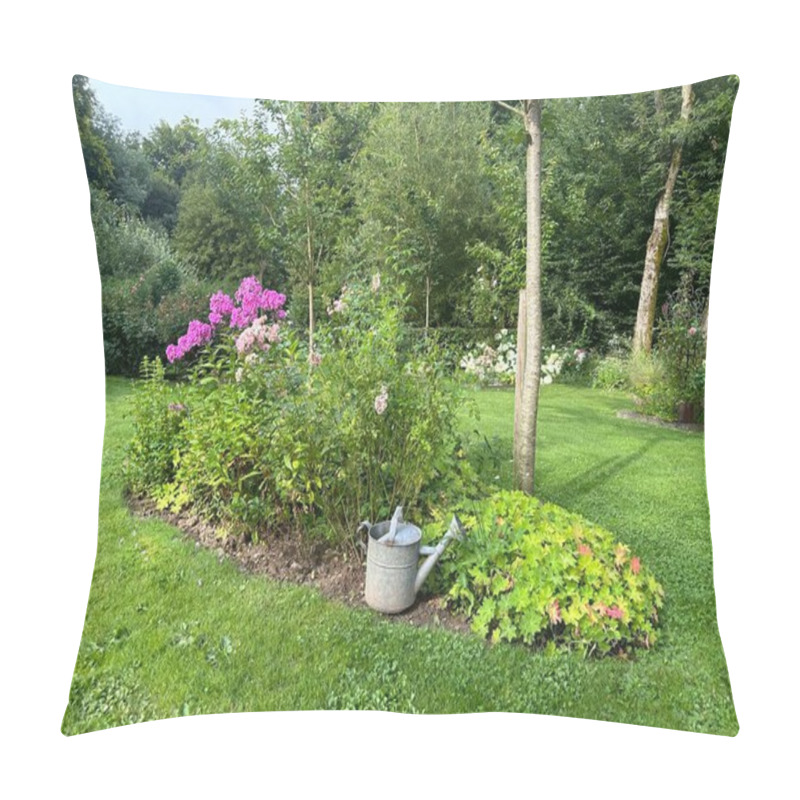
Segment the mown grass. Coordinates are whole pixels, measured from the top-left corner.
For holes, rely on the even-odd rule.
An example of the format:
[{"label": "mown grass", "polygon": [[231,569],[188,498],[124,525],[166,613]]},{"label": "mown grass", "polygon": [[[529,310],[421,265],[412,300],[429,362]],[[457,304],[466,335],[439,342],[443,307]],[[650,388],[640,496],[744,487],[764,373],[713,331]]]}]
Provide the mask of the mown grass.
[{"label": "mown grass", "polygon": [[[138,721],[188,714],[288,709],[365,708],[427,713],[510,711],[565,715],[732,735],[738,730],[716,622],[702,436],[643,425],[614,417],[624,399],[572,387],[546,386],[541,396],[537,466],[538,494],[608,527],[640,554],[667,590],[659,646],[629,661],[546,654],[518,646],[490,646],[477,638],[440,629],[420,629],[326,600],[315,591],[241,573],[230,563],[182,538],[179,531],[161,521],[135,519],[125,508],[119,469],[130,430],[128,381],[108,379],[98,550],[84,630],[62,731],[71,734]],[[481,419],[464,421],[486,437],[473,453],[483,472],[502,486],[510,486],[512,392],[484,391],[475,394]]]}]

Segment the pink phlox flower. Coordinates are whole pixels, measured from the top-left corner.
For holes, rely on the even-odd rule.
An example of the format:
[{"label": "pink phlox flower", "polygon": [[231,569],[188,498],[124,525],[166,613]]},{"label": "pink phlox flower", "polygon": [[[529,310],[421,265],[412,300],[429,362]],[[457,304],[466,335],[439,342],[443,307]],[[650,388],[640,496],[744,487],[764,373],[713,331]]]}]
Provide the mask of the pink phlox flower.
[{"label": "pink phlox flower", "polygon": [[696,327],[693,326],[689,328],[688,332],[689,336],[694,336],[697,332],[697,331]]},{"label": "pink phlox flower", "polygon": [[606,614],[609,617],[618,619],[622,618],[623,614],[622,610],[616,606],[604,609]]},{"label": "pink phlox flower", "polygon": [[236,301],[240,304],[240,308],[234,308],[231,313],[231,327],[244,328],[251,324],[259,315],[260,311],[274,311],[279,318],[285,317],[285,313],[282,308],[286,301],[285,295],[269,289],[263,289],[256,277],[250,276],[242,281],[235,295]]},{"label": "pink phlox flower", "polygon": [[210,309],[209,320],[213,325],[219,324],[225,316],[231,315],[235,307],[234,301],[228,295],[220,290],[210,297],[209,306]]},{"label": "pink phlox flower", "polygon": [[280,335],[280,329],[279,324],[275,323],[270,326],[266,333],[267,341],[271,343],[275,343],[279,341]]},{"label": "pink phlox flower", "polygon": [[210,324],[202,322],[199,320],[192,320],[189,324],[187,332],[178,339],[177,345],[168,345],[166,352],[167,358],[171,363],[178,359],[182,358],[193,348],[204,344],[210,341],[213,336],[213,328]]}]

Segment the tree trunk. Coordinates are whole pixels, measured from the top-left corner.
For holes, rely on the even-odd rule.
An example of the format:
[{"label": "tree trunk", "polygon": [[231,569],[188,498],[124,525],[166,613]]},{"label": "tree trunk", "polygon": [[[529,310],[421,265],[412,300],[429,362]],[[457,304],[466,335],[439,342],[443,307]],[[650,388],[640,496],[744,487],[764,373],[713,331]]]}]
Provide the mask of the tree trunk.
[{"label": "tree trunk", "polygon": [[426,289],[425,312],[425,336],[427,337],[428,333],[430,316],[430,302],[431,286],[430,275],[426,275]]},{"label": "tree trunk", "polygon": [[311,363],[313,359],[314,347],[314,312],[313,289],[313,283],[309,281],[308,286],[309,310],[309,362]]},{"label": "tree trunk", "polygon": [[[632,346],[634,353],[643,352],[650,353],[652,346],[653,329],[655,318],[659,275],[663,258],[668,242],[670,205],[682,158],[682,146],[679,140],[673,147],[671,160],[668,171],[666,184],[656,206],[653,228],[647,243],[644,270],[641,285],[639,302]],[[682,91],[681,121],[687,122],[693,105],[692,85],[684,85]]]},{"label": "tree trunk", "polygon": [[[526,325],[526,308],[525,289],[521,289],[519,293],[519,300],[517,330],[517,352],[515,382],[515,397],[514,432],[515,454],[516,460],[516,443],[520,441],[520,414],[522,403],[525,368],[527,330]],[[515,475],[515,488],[520,488],[518,483]]]},{"label": "tree trunk", "polygon": [[527,236],[526,245],[525,328],[525,355],[521,394],[515,413],[517,435],[514,445],[515,482],[524,493],[533,494],[536,439],[536,427],[541,366],[541,116],[541,100],[525,100],[523,116],[527,135],[526,184]]}]

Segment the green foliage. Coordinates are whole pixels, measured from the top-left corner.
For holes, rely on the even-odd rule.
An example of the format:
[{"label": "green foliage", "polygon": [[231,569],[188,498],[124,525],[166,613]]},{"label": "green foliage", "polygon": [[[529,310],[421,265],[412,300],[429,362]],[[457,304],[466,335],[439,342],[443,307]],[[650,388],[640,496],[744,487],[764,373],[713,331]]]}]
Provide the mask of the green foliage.
[{"label": "green foliage", "polygon": [[[315,588],[244,575],[234,561],[220,559],[159,519],[133,516],[125,506],[118,463],[131,433],[131,381],[111,377],[106,382],[106,418],[96,564],[63,732],[69,735],[113,726],[121,719],[158,719],[188,714],[317,709],[333,705],[356,705],[440,714],[485,711],[562,715],[732,736],[738,729],[725,660],[717,629],[702,437],[616,419],[613,413],[625,400],[581,388],[553,385],[543,389],[538,432],[550,442],[540,453],[542,495],[614,529],[654,569],[670,593],[660,618],[661,636],[658,645],[634,660],[557,655],[504,643],[488,648],[478,637],[410,624],[326,600]],[[511,444],[513,394],[506,391],[475,391],[481,410],[480,433]],[[230,658],[221,640],[226,635],[234,647]],[[210,644],[204,651],[195,645],[204,634]],[[179,648],[176,642],[195,636],[193,645]],[[218,665],[214,667],[206,656],[213,646]],[[424,585],[429,589],[439,566]]]},{"label": "green foliage", "polygon": [[611,533],[555,505],[544,503],[518,492],[501,492],[475,507],[473,513],[465,519],[469,533],[443,564],[450,604],[470,617],[474,631],[494,641],[517,641],[542,646],[549,643],[600,655],[638,647],[651,647],[657,640],[656,624],[664,595],[663,589],[628,547],[615,541]]},{"label": "green foliage", "polygon": [[322,511],[328,524],[342,534],[353,531],[360,521],[386,519],[399,503],[411,514],[426,515],[431,509],[454,501],[471,481],[456,427],[460,398],[458,387],[449,379],[436,343],[420,338],[404,322],[406,297],[402,289],[383,283],[377,291],[360,283],[345,289],[326,333],[319,340],[322,356],[320,366],[314,370],[312,387],[323,452],[329,453],[322,476],[325,492]]},{"label": "green foliage", "polygon": [[373,121],[356,170],[356,198],[359,221],[358,260],[367,275],[380,268],[406,283],[414,323],[421,325],[426,322],[426,304],[430,304],[430,318],[433,324],[448,324],[454,314],[458,292],[453,291],[454,283],[463,279],[473,266],[465,246],[478,235],[487,209],[488,192],[480,168],[480,141],[488,125],[488,106],[480,103],[385,103]]},{"label": "green foliage", "polygon": [[262,248],[253,232],[247,203],[237,201],[237,195],[230,182],[197,176],[182,192],[178,208],[178,215],[173,240],[177,254],[194,268],[199,276],[205,279],[218,281],[230,277],[236,278],[255,273],[260,274],[269,251]]},{"label": "green foliage", "polygon": [[381,652],[372,654],[369,670],[363,671],[351,668],[344,672],[336,689],[329,694],[326,705],[328,710],[373,710],[403,713],[421,713],[415,705],[415,694],[413,690],[413,683],[398,665],[397,661],[390,660]]},{"label": "green foliage", "polygon": [[629,388],[629,373],[628,356],[613,354],[599,359],[594,368],[592,386],[599,389],[608,390],[620,390]]},{"label": "green foliage", "polygon": [[677,290],[662,307],[662,314],[656,326],[656,352],[663,366],[663,385],[661,389],[664,404],[673,407],[679,403],[688,403],[701,410],[704,399],[706,341],[703,322],[705,310],[703,298],[694,290],[692,273],[685,273]]},{"label": "green foliage", "polygon": [[72,82],[74,103],[84,162],[90,187],[108,189],[114,178],[114,171],[107,147],[99,128],[97,119],[100,108],[95,95],[89,85],[87,76],[75,75]]},{"label": "green foliage", "polygon": [[151,360],[145,357],[141,366],[141,381],[135,385],[132,404],[132,414],[134,434],[128,446],[124,468],[125,481],[129,489],[135,492],[142,492],[170,482],[174,479],[176,461],[186,420],[186,407],[178,401],[177,387],[169,385],[165,380],[164,369],[160,359]]},{"label": "green foliage", "polygon": [[106,372],[110,374],[135,375],[143,358],[161,355],[168,342],[173,341],[185,326],[187,318],[205,313],[208,295],[207,288],[197,281],[193,272],[175,253],[166,232],[155,230],[139,218],[137,214],[112,200],[107,193],[94,190],[92,194],[92,213],[99,269],[102,279],[102,314]]},{"label": "green foliage", "polygon": [[[263,353],[238,354],[232,335],[224,333],[199,355],[187,385],[181,387],[181,401],[187,408],[180,429],[165,426],[174,419],[166,412],[170,399],[159,363],[137,394],[137,427],[130,470],[137,488],[144,486],[164,504],[176,508],[191,502],[199,511],[255,538],[266,528],[277,525],[344,538],[353,536],[360,520],[385,518],[399,504],[421,516],[451,503],[475,483],[457,432],[458,394],[439,361],[434,344],[420,344],[403,323],[403,294],[388,287],[350,286],[338,300],[328,328],[321,330],[313,366],[291,325],[280,325],[280,340]],[[180,431],[180,446],[173,451],[176,432]]]}]

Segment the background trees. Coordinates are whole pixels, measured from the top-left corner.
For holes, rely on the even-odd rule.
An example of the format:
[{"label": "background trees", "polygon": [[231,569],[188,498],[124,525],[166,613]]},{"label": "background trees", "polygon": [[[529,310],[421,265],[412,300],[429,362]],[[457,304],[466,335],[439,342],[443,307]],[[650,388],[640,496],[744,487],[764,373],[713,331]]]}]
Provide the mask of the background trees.
[{"label": "background trees", "polygon": [[[404,284],[410,296],[409,319],[423,330],[433,329],[462,348],[517,325],[520,289],[525,285],[526,230],[525,197],[526,133],[515,114],[497,103],[299,103],[256,101],[250,115],[204,129],[187,117],[174,126],[163,121],[144,134],[127,132],[99,106],[86,80],[77,77],[73,89],[79,129],[92,193],[101,273],[135,281],[159,259],[181,264],[181,274],[229,288],[251,273],[288,295],[291,318],[312,336],[314,321],[351,279],[381,273],[382,279]],[[542,345],[607,350],[610,341],[629,340],[635,326],[645,252],[656,206],[675,147],[681,145],[681,166],[674,185],[656,299],[657,309],[689,273],[697,302],[707,303],[714,229],[736,78],[724,78],[695,85],[691,120],[679,125],[681,88],[645,94],[551,100],[541,110],[541,263]]]}]

